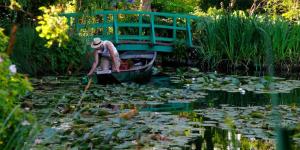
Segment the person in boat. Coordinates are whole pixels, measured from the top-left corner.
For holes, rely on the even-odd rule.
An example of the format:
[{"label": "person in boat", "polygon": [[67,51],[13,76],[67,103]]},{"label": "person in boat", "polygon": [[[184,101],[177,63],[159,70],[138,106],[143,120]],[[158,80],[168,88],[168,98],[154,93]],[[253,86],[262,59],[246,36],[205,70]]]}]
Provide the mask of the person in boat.
[{"label": "person in boat", "polygon": [[94,52],[93,53],[94,57],[94,61],[92,67],[87,75],[87,76],[91,76],[95,71],[98,65],[99,61],[99,56],[100,58],[100,66],[102,70],[102,71],[106,71],[110,70],[111,67],[113,71],[119,72],[120,62],[119,54],[116,48],[112,42],[107,40],[103,41],[99,38],[94,38],[92,44],[91,42],[91,47],[94,48]]}]

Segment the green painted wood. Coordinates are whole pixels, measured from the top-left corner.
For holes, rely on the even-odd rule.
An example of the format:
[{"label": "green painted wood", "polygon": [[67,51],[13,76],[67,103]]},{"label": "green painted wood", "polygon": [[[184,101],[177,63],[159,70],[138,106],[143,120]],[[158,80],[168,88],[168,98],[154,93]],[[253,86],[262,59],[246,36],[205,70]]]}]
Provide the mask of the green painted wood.
[{"label": "green painted wood", "polygon": [[[107,14],[104,14],[103,17],[103,23],[104,25],[107,24]],[[107,30],[108,32],[107,27],[108,26],[102,26],[103,28],[103,35],[107,35]],[[100,25],[99,27],[101,27]]]},{"label": "green painted wood", "polygon": [[175,29],[177,26],[177,18],[175,17],[173,17],[173,40],[175,41],[177,39],[176,36],[177,30]]},{"label": "green painted wood", "polygon": [[[193,46],[192,40],[191,21],[192,20],[200,21],[200,18],[196,16],[190,15],[171,13],[151,12],[137,11],[120,10],[116,11],[97,11],[90,13],[90,16],[94,16],[98,15],[103,16],[103,22],[88,24],[79,23],[79,19],[84,15],[81,13],[76,13],[60,14],[67,17],[69,26],[72,28],[75,28],[75,32],[79,33],[81,29],[82,31],[88,28],[103,29],[103,33],[100,35],[93,35],[85,37],[90,40],[94,37],[99,37],[106,40],[111,40],[121,48],[121,50],[150,50],[168,52],[170,52],[174,49],[170,43],[174,43],[177,39],[177,31],[181,31],[186,33],[186,46]],[[134,15],[138,17],[138,22],[120,22],[118,15]],[[155,24],[155,18],[160,17],[165,17],[173,20],[173,23],[171,25],[167,24]],[[134,35],[123,35],[121,28],[137,28],[137,33],[134,33]],[[170,37],[159,37],[159,29],[164,29],[171,30],[171,34]],[[185,19],[186,25],[184,26],[177,25],[177,19]],[[110,15],[114,16],[112,22],[108,22],[108,16],[112,16]],[[123,41],[128,41],[132,43],[136,42],[136,47],[133,47],[134,43],[129,45]],[[109,33],[107,28],[113,28],[113,33]],[[142,21],[146,19],[150,18],[149,21]],[[162,46],[162,42],[165,42],[166,44]],[[69,20],[74,19],[74,22]],[[158,32],[158,35],[155,33]]]},{"label": "green painted wood", "polygon": [[143,36],[142,35],[142,25],[143,23],[142,16],[143,18],[142,14],[139,14],[139,37]]},{"label": "green painted wood", "polygon": [[173,38],[161,37],[156,37],[156,41],[162,41],[171,42],[175,40]]},{"label": "green painted wood", "polygon": [[190,47],[192,47],[192,37],[190,23],[190,18],[187,18],[186,21],[186,29],[187,33],[186,31],[187,35],[187,45]]},{"label": "green painted wood", "polygon": [[113,16],[113,23],[114,27],[113,25],[114,38],[114,42],[117,43],[118,43],[118,35],[119,37],[118,32],[118,23],[117,19],[118,21],[118,17],[115,13]]},{"label": "green painted wood", "polygon": [[119,44],[121,45],[117,45],[116,48],[120,51],[137,50],[146,50],[153,51],[168,52],[172,52],[173,48],[171,46],[167,46],[155,45],[151,46],[147,44]]},{"label": "green painted wood", "polygon": [[119,35],[119,39],[122,40],[145,40],[149,41],[150,37],[151,36],[145,36],[131,35]]},{"label": "green painted wood", "polygon": [[151,28],[150,32],[152,33],[150,33],[151,39],[150,39],[153,45],[154,44],[156,43],[155,37],[155,33],[154,20],[154,15],[151,15],[150,20],[150,24]]}]

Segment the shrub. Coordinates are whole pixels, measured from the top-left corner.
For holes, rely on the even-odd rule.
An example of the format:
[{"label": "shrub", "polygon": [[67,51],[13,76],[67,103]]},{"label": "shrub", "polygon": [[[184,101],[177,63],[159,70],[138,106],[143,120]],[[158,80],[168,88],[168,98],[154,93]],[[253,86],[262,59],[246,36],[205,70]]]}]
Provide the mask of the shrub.
[{"label": "shrub", "polygon": [[86,48],[80,37],[76,36],[71,36],[69,41],[63,43],[63,45],[59,47],[58,44],[53,44],[51,48],[48,48],[44,46],[47,41],[39,37],[33,26],[29,25],[24,26],[19,28],[12,58],[12,60],[18,67],[22,72],[34,75],[49,73],[65,73],[68,71],[73,71],[79,68],[82,62],[85,58]]},{"label": "shrub", "polygon": [[24,143],[29,135],[32,127],[33,121],[34,121],[31,115],[27,114],[21,109],[19,107],[18,102],[19,98],[27,92],[32,89],[32,88],[26,77],[16,72],[16,68],[15,65],[11,64],[9,57],[4,53],[5,48],[6,50],[8,38],[3,34],[2,29],[0,29],[0,89],[0,149],[19,149],[23,147]]}]

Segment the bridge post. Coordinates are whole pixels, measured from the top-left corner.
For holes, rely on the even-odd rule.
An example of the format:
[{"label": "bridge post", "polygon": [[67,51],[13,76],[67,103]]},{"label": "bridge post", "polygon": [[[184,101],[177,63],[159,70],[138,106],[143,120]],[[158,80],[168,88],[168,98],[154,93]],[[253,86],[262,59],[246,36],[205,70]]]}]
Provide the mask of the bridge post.
[{"label": "bridge post", "polygon": [[188,16],[186,19],[186,25],[187,39],[187,45],[190,47],[192,47],[192,39],[191,30],[190,23],[190,19]]},{"label": "bridge post", "polygon": [[177,29],[176,31],[177,23],[177,17],[173,17],[173,40],[176,41],[177,37],[176,38]]},{"label": "bridge post", "polygon": [[75,29],[76,33],[79,33],[80,32],[79,27],[79,21],[78,17],[73,17],[75,18],[74,22],[75,20]]},{"label": "bridge post", "polygon": [[139,39],[141,39],[142,33],[142,23],[143,25],[142,16],[143,18],[142,14],[139,14]]},{"label": "bridge post", "polygon": [[118,15],[117,14],[113,14],[113,28],[114,36],[114,40],[117,45],[118,42]]},{"label": "bridge post", "polygon": [[152,44],[156,44],[155,34],[154,21],[154,16],[155,15],[151,14],[150,19],[151,33],[151,39],[150,39]]},{"label": "bridge post", "polygon": [[105,14],[103,14],[103,27],[104,25],[103,30],[103,34],[104,36],[107,35],[107,15]]}]

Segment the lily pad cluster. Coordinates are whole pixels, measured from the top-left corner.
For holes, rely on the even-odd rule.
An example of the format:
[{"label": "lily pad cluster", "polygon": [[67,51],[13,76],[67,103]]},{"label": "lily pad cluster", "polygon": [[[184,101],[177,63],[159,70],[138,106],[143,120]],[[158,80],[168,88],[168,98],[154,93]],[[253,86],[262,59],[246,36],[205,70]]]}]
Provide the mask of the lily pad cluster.
[{"label": "lily pad cluster", "polygon": [[[198,115],[204,118],[202,122],[195,122],[190,124],[197,124],[203,126],[208,126],[215,127],[227,130],[235,130],[239,133],[244,137],[251,139],[251,138],[256,139],[270,140],[274,139],[275,133],[275,128],[286,128],[290,130],[296,129],[300,122],[300,108],[292,107],[284,105],[280,105],[273,108],[270,106],[262,106],[240,107],[236,107],[224,106],[219,109],[214,108],[210,108],[198,110],[194,110]],[[274,114],[274,108],[278,114]]]},{"label": "lily pad cluster", "polygon": [[140,112],[130,119],[119,118],[119,113],[126,113],[127,110],[120,111],[116,111],[109,109],[102,109],[102,111],[106,111],[107,115],[103,116],[96,114],[89,114],[85,112],[79,113],[69,114],[63,117],[58,117],[52,118],[48,125],[37,138],[38,140],[33,147],[33,149],[43,148],[47,147],[51,149],[63,149],[67,148],[78,149],[107,149],[111,148],[118,149],[134,149],[139,147],[141,149],[151,148],[162,149],[166,149],[170,147],[182,149],[183,148],[189,147],[188,142],[192,137],[189,133],[191,126],[188,125],[188,121],[184,118],[179,117],[168,113],[144,112]]},{"label": "lily pad cluster", "polygon": [[[274,134],[275,122],[271,106],[233,107],[225,105],[220,108],[209,108],[193,110],[191,106],[199,100],[203,101],[206,95],[205,90],[210,90],[205,88],[215,85],[214,83],[226,83],[224,87],[213,88],[219,90],[226,87],[226,90],[230,89],[235,92],[240,91],[235,88],[240,88],[247,89],[242,85],[249,85],[250,80],[263,80],[257,77],[250,78],[242,77],[232,77],[220,75],[215,73],[211,74],[204,74],[195,69],[187,73],[178,73],[176,76],[169,73],[173,82],[177,82],[178,86],[162,87],[151,84],[137,85],[139,84],[128,83],[109,85],[102,85],[92,84],[86,92],[84,92],[84,85],[81,85],[78,77],[44,77],[40,79],[32,79],[35,90],[23,98],[22,107],[36,114],[38,120],[42,127],[41,133],[37,135],[33,149],[42,149],[46,148],[55,149],[138,149],[146,149],[150,148],[167,149],[200,148],[196,139],[201,139],[207,142],[209,137],[210,128],[215,128],[229,131],[233,130],[242,135],[242,140],[257,139],[257,141],[267,141],[267,145],[274,144]],[[298,133],[298,125],[300,121],[300,109],[296,106],[289,106],[283,105],[278,107],[278,111],[281,115],[281,125],[290,129]],[[138,112],[131,116],[124,117],[126,113],[130,113],[132,108],[137,108]],[[166,109],[175,106],[178,111],[188,111],[183,113],[172,112],[172,109]],[[293,141],[297,143],[298,134],[295,134]],[[285,79],[275,78],[277,82]],[[190,116],[189,111],[196,115]],[[78,104],[81,98],[83,103]]]},{"label": "lily pad cluster", "polygon": [[266,76],[259,77],[251,76],[246,76],[228,75],[218,74],[217,72],[209,73],[205,73],[201,72],[197,69],[193,68],[188,69],[190,70],[184,71],[180,71],[180,73],[176,72],[170,72],[168,73],[171,77],[173,83],[187,86],[194,90],[205,90],[218,91],[235,92],[239,92],[243,94],[248,91],[256,93],[288,93],[292,90],[300,87],[300,80],[287,80],[283,78]]}]

